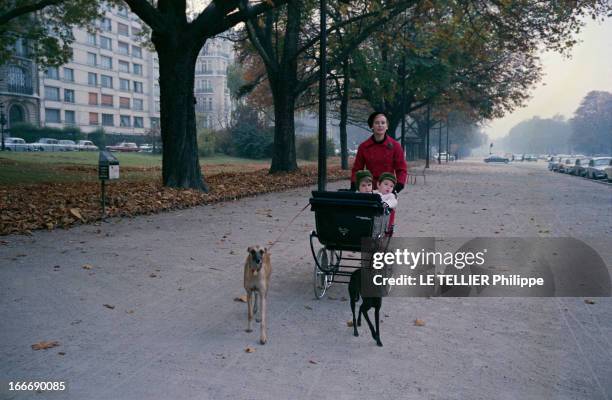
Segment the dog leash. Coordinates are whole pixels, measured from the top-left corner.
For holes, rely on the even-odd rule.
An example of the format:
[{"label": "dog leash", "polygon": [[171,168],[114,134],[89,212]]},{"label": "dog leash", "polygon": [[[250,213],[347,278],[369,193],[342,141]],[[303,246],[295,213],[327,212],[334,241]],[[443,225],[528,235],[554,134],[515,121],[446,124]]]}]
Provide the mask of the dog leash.
[{"label": "dog leash", "polygon": [[267,248],[270,249],[275,245],[284,233],[286,230],[295,220],[309,205],[310,207],[310,203],[308,203],[291,219],[287,225],[283,228],[278,236]]}]

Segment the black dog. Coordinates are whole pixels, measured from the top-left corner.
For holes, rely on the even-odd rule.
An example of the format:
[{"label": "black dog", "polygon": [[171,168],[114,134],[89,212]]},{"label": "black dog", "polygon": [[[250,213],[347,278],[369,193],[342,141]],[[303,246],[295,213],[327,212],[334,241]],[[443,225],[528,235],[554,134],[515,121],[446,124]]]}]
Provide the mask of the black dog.
[{"label": "black dog", "polygon": [[[361,278],[361,269],[356,269],[351,275],[348,289],[350,297],[351,308],[353,316],[353,320],[354,336],[359,336],[357,326],[361,326],[361,315],[363,314],[369,326],[372,335],[378,346],[383,346],[383,345],[380,339],[379,320],[379,313],[382,303],[382,297],[362,297],[362,303],[359,309],[359,313],[357,321],[355,315],[355,305],[360,296]],[[374,308],[375,312],[375,329],[372,324],[367,313],[370,308]]]}]

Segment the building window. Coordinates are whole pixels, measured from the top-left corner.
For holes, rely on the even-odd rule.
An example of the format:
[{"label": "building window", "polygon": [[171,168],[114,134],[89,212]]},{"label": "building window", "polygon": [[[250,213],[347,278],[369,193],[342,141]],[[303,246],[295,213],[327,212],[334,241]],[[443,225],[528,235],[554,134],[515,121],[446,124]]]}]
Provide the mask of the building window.
[{"label": "building window", "polygon": [[160,101],[155,101],[154,104],[154,111],[157,113],[161,112],[160,111]]},{"label": "building window", "polygon": [[68,82],[74,82],[74,70],[70,68],[65,68],[67,67],[63,68],[63,72],[64,80]]},{"label": "building window", "polygon": [[212,98],[208,98],[208,110],[211,111],[213,110],[213,100]]},{"label": "building window", "polygon": [[29,54],[28,47],[25,40],[21,38],[20,38],[18,39],[17,39],[14,45],[15,55],[17,56],[24,57],[28,57]]},{"label": "building window", "polygon": [[123,127],[130,127],[131,125],[130,120],[130,116],[128,115],[120,115],[120,126]]},{"label": "building window", "polygon": [[141,99],[133,99],[133,106],[134,110],[141,111],[143,110],[143,100]]},{"label": "building window", "polygon": [[94,53],[88,52],[87,55],[87,61],[88,65],[95,66],[97,65],[97,55]]},{"label": "building window", "polygon": [[130,82],[128,79],[124,79],[120,78],[120,90],[123,91],[130,91]]},{"label": "building window", "polygon": [[106,18],[102,18],[100,24],[101,29],[105,31],[111,32],[112,30],[112,23],[110,19]]},{"label": "building window", "polygon": [[61,122],[60,115],[60,110],[58,109],[49,108],[45,108],[45,121],[48,122],[55,123],[59,123]]},{"label": "building window", "polygon": [[119,35],[125,36],[129,36],[129,26],[125,24],[121,23],[117,23],[117,30]]},{"label": "building window", "polygon": [[75,94],[74,90],[68,89],[64,89],[64,102],[71,103],[75,103]]},{"label": "building window", "polygon": [[87,42],[89,45],[96,46],[96,35],[91,33],[87,33]]},{"label": "building window", "polygon": [[117,15],[122,16],[120,17],[128,18],[128,12],[126,8],[124,7],[119,7],[117,11]]},{"label": "building window", "polygon": [[112,50],[112,39],[104,36],[100,36],[100,47],[107,50]]},{"label": "building window", "polygon": [[99,125],[98,114],[99,113],[95,113],[91,112],[89,114],[89,125]]},{"label": "building window", "polygon": [[129,62],[128,62],[120,60],[118,62],[120,72],[124,72],[129,73]]},{"label": "building window", "polygon": [[8,91],[13,93],[32,94],[33,90],[31,76],[29,72],[23,68],[13,65],[8,66],[7,79],[7,86]]},{"label": "building window", "polygon": [[124,42],[118,41],[118,45],[117,50],[118,48],[118,53],[124,55],[129,55],[129,44]]},{"label": "building window", "polygon": [[88,75],[88,82],[89,86],[97,86],[97,74],[95,73],[89,72]]},{"label": "building window", "polygon": [[102,125],[105,126],[114,126],[114,118],[113,114],[102,114]]},{"label": "building window", "polygon": [[143,117],[134,117],[134,127],[137,128],[143,128]]},{"label": "building window", "polygon": [[160,96],[160,88],[159,84],[155,83],[154,86],[154,95],[156,96]]},{"label": "building window", "polygon": [[98,95],[99,94],[90,92],[88,97],[89,99],[89,105],[98,105]]},{"label": "building window", "polygon": [[133,84],[134,84],[133,86],[134,92],[139,93],[143,93],[143,86],[142,82],[140,82],[134,81]]},{"label": "building window", "polygon": [[151,117],[150,120],[150,124],[151,128],[155,128],[160,126],[160,122],[159,118],[155,117]]},{"label": "building window", "polygon": [[113,88],[113,79],[111,76],[105,75],[101,75],[101,86],[107,88]]},{"label": "building window", "polygon": [[65,115],[64,122],[68,124],[74,124],[76,123],[75,116],[75,111],[69,110],[64,111]]},{"label": "building window", "polygon": [[113,96],[111,95],[102,94],[101,97],[101,105],[103,106],[112,107],[113,105]]},{"label": "building window", "polygon": [[59,101],[60,99],[60,92],[58,87],[45,86],[45,99]]},{"label": "building window", "polygon": [[139,75],[141,76],[143,75],[143,71],[142,66],[143,65],[139,64],[134,63],[133,66],[133,72],[135,75]]},{"label": "building window", "polygon": [[45,71],[45,75],[44,73],[45,78],[50,79],[59,79],[59,75],[58,68],[56,67],[48,67]]},{"label": "building window", "polygon": [[140,47],[133,45],[132,46],[132,56],[138,58],[142,58],[142,51]]},{"label": "building window", "polygon": [[129,109],[130,107],[130,99],[126,97],[120,97],[120,108],[125,109]]},{"label": "building window", "polygon": [[110,57],[105,56],[101,56],[101,62],[100,64],[102,68],[111,69],[112,69],[112,58]]},{"label": "building window", "polygon": [[132,28],[132,36],[134,36],[136,37],[140,35],[142,31],[140,28],[136,27],[132,27],[131,30]]}]

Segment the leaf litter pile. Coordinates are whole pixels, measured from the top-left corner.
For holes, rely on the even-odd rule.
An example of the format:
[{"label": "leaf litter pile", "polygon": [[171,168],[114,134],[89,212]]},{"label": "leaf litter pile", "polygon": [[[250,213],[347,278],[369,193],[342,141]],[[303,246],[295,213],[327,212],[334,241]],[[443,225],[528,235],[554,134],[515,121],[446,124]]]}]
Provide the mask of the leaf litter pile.
[{"label": "leaf litter pile", "polygon": [[[249,196],[311,185],[317,183],[317,170],[315,166],[303,166],[298,172],[269,174],[267,170],[261,170],[237,173],[233,172],[223,172],[205,177],[210,193],[203,193],[195,190],[175,189],[162,187],[161,182],[143,181],[110,181],[106,187],[107,198],[106,211],[107,217],[129,217],[214,203]],[[81,182],[77,183],[57,183],[24,185],[0,187],[0,235],[15,234],[29,234],[32,230],[41,229],[67,228],[75,224],[96,222],[101,219],[101,200],[100,184],[96,182]],[[328,169],[328,181],[337,180],[349,178],[349,172],[334,166]]]}]

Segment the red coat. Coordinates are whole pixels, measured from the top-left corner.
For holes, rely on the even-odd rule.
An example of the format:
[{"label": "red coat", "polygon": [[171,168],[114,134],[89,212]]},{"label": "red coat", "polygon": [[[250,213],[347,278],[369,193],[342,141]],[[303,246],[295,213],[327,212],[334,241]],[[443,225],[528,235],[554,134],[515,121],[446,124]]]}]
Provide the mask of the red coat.
[{"label": "red coat", "polygon": [[355,175],[358,170],[367,169],[373,174],[373,187],[376,188],[376,184],[379,176],[384,172],[390,172],[395,173],[397,182],[405,185],[407,177],[407,164],[400,143],[386,134],[382,143],[375,143],[373,135],[368,139],[359,145],[357,153],[352,169],[351,182],[355,182]]}]

